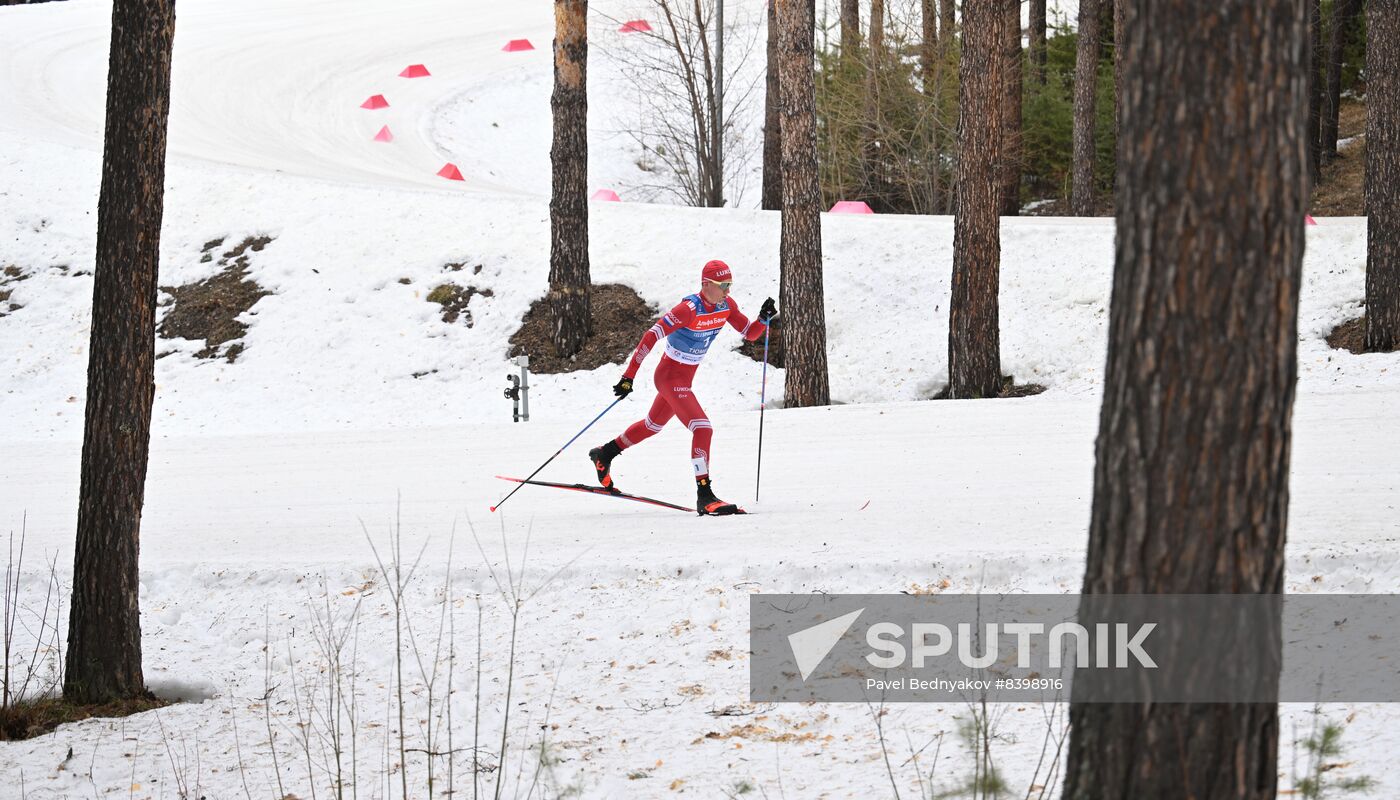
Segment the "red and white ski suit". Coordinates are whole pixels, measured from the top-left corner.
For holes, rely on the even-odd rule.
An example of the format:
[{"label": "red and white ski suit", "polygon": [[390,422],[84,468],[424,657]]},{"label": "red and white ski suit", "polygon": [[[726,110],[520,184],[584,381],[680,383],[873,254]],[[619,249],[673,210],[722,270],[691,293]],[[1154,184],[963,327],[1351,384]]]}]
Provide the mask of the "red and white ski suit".
[{"label": "red and white ski suit", "polygon": [[672,417],[678,418],[692,433],[692,462],[696,477],[707,476],[711,454],[712,426],[692,390],[692,379],[710,345],[727,322],[751,342],[761,337],[766,329],[766,324],[757,320],[751,321],[741,313],[732,299],[727,298],[714,305],[707,304],[698,293],[685,298],[652,326],[642,338],[623,373],[626,378],[632,379],[651,350],[664,339],[665,349],[654,376],[657,395],[646,417],[633,424],[615,440],[618,446],[625,449],[659,432]]}]

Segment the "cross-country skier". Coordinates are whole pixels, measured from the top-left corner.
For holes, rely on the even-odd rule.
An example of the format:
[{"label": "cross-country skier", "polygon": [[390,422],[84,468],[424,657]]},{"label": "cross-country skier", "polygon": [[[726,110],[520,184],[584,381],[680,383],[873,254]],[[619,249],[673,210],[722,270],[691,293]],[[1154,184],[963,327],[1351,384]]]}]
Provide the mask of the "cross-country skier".
[{"label": "cross-country skier", "polygon": [[761,337],[778,313],[772,297],[762,304],[757,320],[751,322],[728,296],[732,282],[731,270],[723,261],[711,260],[703,266],[701,292],[686,297],[647,331],[627,364],[622,379],[612,388],[617,397],[626,397],[633,389],[633,380],[649,352],[664,339],[665,349],[655,373],[656,397],[647,415],[627,428],[620,436],[588,452],[603,488],[616,490],[610,472],[611,463],[622,451],[659,432],[672,417],[678,418],[692,433],[692,461],[697,487],[697,511],[707,516],[743,513],[737,506],[721,501],[714,493],[709,474],[712,427],[692,390],[692,378],[709,348],[727,321],[750,342]]}]

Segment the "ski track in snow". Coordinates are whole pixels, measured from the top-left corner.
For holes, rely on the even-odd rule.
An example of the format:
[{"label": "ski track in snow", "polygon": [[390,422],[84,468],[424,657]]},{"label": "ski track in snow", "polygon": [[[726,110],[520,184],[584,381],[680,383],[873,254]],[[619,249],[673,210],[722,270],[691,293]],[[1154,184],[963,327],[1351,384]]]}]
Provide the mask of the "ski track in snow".
[{"label": "ski track in snow", "polygon": [[[161,693],[200,701],[121,721],[89,720],[27,742],[0,744],[0,797],[175,796],[177,772],[215,798],[274,792],[273,745],[290,792],[309,797],[292,689],[319,686],[314,607],[343,619],[362,601],[354,696],[365,710],[357,760],[362,796],[390,795],[380,775],[398,723],[383,716],[394,669],[392,615],[369,541],[385,556],[390,528],[401,525],[405,558],[424,555],[408,608],[419,637],[435,638],[446,585],[458,642],[453,718],[473,715],[476,603],[482,597],[482,736],[497,748],[510,632],[496,580],[524,566],[526,587],[546,586],[522,611],[505,793],[528,791],[543,724],[557,762],[548,781],[580,784],[586,797],[717,796],[746,780],[773,797],[866,797],[889,784],[869,708],[847,704],[747,707],[747,595],[753,592],[1075,592],[1082,578],[1113,254],[1111,220],[1011,219],[1003,224],[1002,337],[1004,371],[1049,388],[1041,397],[999,402],[922,402],[944,383],[951,218],[824,216],[825,277],[833,408],[767,412],[762,503],[753,503],[759,369],[722,337],[698,377],[697,392],[715,423],[716,490],[756,513],[719,521],[526,486],[497,516],[485,511],[512,487],[492,475],[527,473],[610,401],[618,368],[532,378],[532,423],[510,424],[504,342],[548,280],[549,13],[547,3],[180,1],[160,284],[190,284],[217,271],[200,259],[203,242],[265,234],[275,240],[250,258],[249,274],[270,292],[247,315],[246,349],[236,364],[193,358],[204,343],[162,339],[141,552],[146,678]],[[0,10],[0,266],[19,265],[28,278],[5,284],[18,308],[0,322],[0,530],[28,530],[25,598],[42,597],[44,558],[67,580],[75,521],[110,2],[73,1]],[[1400,496],[1400,356],[1352,356],[1324,344],[1332,327],[1361,313],[1366,221],[1326,219],[1307,229],[1288,549],[1288,591],[1392,592],[1400,581],[1396,498]],[[777,214],[598,202],[589,209],[594,280],[625,283],[662,309],[689,292],[700,263],[721,256],[737,270],[736,299],[746,311],[777,291]],[[911,705],[892,707],[884,721],[902,792],[920,793],[907,753],[943,733],[939,757],[921,756],[941,790],[966,779],[971,761],[955,736],[966,707]],[[641,181],[621,126],[633,106],[613,64],[590,62],[591,189]],[[674,425],[615,464],[620,487],[684,504],[692,495],[684,432]],[[1346,727],[1348,774],[1370,774],[1393,796],[1397,712],[1388,705],[1327,707]],[[1003,706],[995,754],[1015,793],[1030,784],[1053,706]],[[637,392],[539,476],[548,480],[589,481],[584,452],[642,414],[650,392]],[[473,326],[443,323],[425,294],[446,279],[494,291],[472,300]],[[589,37],[602,42],[645,4],[593,3]],[[423,745],[427,704],[415,663],[407,672],[410,747]],[[1307,707],[1284,706],[1281,767],[1287,776],[1295,735],[1313,724]],[[264,729],[264,659],[269,660],[274,742]],[[465,185],[432,174],[449,159],[464,169]],[[432,79],[396,78],[408,63],[427,63]],[[510,38],[531,38],[535,52],[500,53]],[[357,108],[376,92],[392,103],[384,112]],[[768,397],[782,397],[782,371],[769,371]],[[384,123],[397,135],[392,146],[369,141]],[[454,763],[459,784],[472,762],[460,752]],[[409,763],[415,786],[427,777],[420,758]]]}]

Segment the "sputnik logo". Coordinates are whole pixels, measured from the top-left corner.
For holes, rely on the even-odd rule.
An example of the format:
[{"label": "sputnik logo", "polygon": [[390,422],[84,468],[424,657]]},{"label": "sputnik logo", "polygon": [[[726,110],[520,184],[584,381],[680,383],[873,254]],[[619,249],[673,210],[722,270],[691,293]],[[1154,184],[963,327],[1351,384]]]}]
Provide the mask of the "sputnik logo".
[{"label": "sputnik logo", "polygon": [[803,681],[810,676],[864,611],[863,608],[842,616],[810,627],[789,635],[788,640]]}]

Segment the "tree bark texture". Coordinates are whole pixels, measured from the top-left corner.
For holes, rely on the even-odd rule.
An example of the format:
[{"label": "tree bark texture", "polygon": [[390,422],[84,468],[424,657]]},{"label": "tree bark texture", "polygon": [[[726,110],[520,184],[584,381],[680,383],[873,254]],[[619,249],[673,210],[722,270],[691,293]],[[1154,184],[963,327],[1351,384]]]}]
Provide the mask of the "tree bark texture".
[{"label": "tree bark texture", "polygon": [[862,131],[862,186],[861,197],[878,211],[885,211],[885,197],[889,187],[883,173],[881,143],[883,123],[879,80],[886,61],[886,53],[884,45],[884,0],[872,0],[868,29],[869,50],[865,67],[864,114],[865,125]]},{"label": "tree bark texture", "polygon": [[1033,77],[1039,84],[1044,85],[1046,81],[1047,43],[1046,0],[1030,0],[1029,7],[1029,53]]},{"label": "tree bark texture", "polygon": [[763,138],[763,164],[762,209],[767,210],[780,210],[782,206],[782,158],[780,114],[778,28],[775,5],[770,1],[767,5],[765,118]]},{"label": "tree bark texture", "polygon": [[[840,11],[840,20],[841,48],[843,56],[850,57],[858,51],[861,37],[859,14],[859,0],[841,0]],[[770,0],[770,7],[775,4]]]},{"label": "tree bark texture", "polygon": [[1122,104],[1123,75],[1122,75],[1125,34],[1123,28],[1125,0],[1113,0],[1114,12],[1113,16],[1114,46],[1114,113],[1113,111],[1115,138],[1117,133]]},{"label": "tree bark texture", "polygon": [[[943,60],[938,37],[936,0],[922,0],[921,8],[922,14],[921,75],[924,95],[934,103],[938,102],[937,95],[941,92]],[[941,192],[941,172],[937,164],[941,162],[942,147],[939,126],[935,125],[931,133],[932,152],[935,156],[935,165],[929,170],[930,206],[928,213],[939,214],[943,203]]]},{"label": "tree bark texture", "polygon": [[785,407],[827,405],[830,401],[822,272],[821,201],[818,174],[814,79],[814,6],[807,0],[772,0],[778,9],[779,27],[782,156],[784,180],[780,246],[780,301],[783,312],[783,332],[786,362]]},{"label": "tree bark texture", "polygon": [[551,238],[549,289],[549,306],[552,316],[552,339],[556,354],[564,358],[576,354],[591,334],[590,279],[587,184],[588,179],[586,70],[587,58],[586,0],[555,0],[554,83],[551,101],[553,120],[553,137],[551,150],[552,190],[550,206]]},{"label": "tree bark texture", "polygon": [[1081,0],[1079,6],[1079,35],[1077,49],[1073,107],[1071,213],[1076,216],[1092,216],[1094,212],[1095,115],[1098,64],[1100,53],[1099,29],[1100,25],[1100,0]]},{"label": "tree bark texture", "polygon": [[[871,9],[869,21],[869,41],[872,54],[880,53],[883,57],[884,41],[885,6],[884,0],[871,0]],[[876,64],[880,63],[877,59]]]},{"label": "tree bark texture", "polygon": [[935,4],[937,0],[921,0],[920,75],[926,94],[933,85],[933,78],[938,59],[938,50],[937,17]]},{"label": "tree bark texture", "polygon": [[1003,100],[1003,204],[1000,213],[1004,216],[1018,216],[1020,209],[1020,193],[1022,173],[1022,136],[1023,56],[1021,44],[1020,0],[1002,0],[1006,8],[1005,41],[1004,51],[1006,84],[1002,94]]},{"label": "tree bark texture", "polygon": [[999,177],[1002,160],[1004,97],[1006,89],[1006,26],[1009,20],[1005,0],[970,0],[963,5],[963,45],[960,72],[958,139],[959,148],[953,265],[949,314],[949,397],[955,399],[996,397],[1001,385],[999,354],[999,264],[1000,254],[999,211],[1003,205],[1004,189]]},{"label": "tree bark texture", "polygon": [[1324,93],[1321,126],[1321,161],[1328,164],[1338,154],[1339,121],[1342,73],[1345,49],[1354,34],[1357,18],[1362,9],[1361,0],[1336,0],[1333,10],[1326,61],[1326,88]]},{"label": "tree bark texture", "polygon": [[955,0],[940,0],[940,11],[939,34],[940,56],[947,53],[955,39],[956,32],[955,9]]},{"label": "tree bark texture", "polygon": [[1367,4],[1367,46],[1366,201],[1368,217],[1367,269],[1365,290],[1366,310],[1365,346],[1369,352],[1390,352],[1400,347],[1400,0],[1370,0]]},{"label": "tree bark texture", "polygon": [[[1097,442],[1084,594],[1272,594],[1282,592],[1292,415],[1297,369],[1297,311],[1304,243],[1307,161],[1308,24],[1306,6],[1297,0],[1219,0],[1207,7],[1190,0],[1125,0],[1124,103],[1117,172],[1116,257],[1103,403]],[[1068,800],[1133,798],[1137,800],[1273,800],[1276,791],[1277,713],[1276,704],[1075,704],[1071,711],[1071,739],[1064,796]],[[1265,633],[1281,664],[1280,630]]]},{"label": "tree bark texture", "polygon": [[1310,186],[1316,186],[1321,160],[1321,137],[1322,97],[1325,79],[1323,57],[1323,51],[1321,46],[1323,30],[1321,7],[1321,0],[1307,0],[1309,17],[1309,37],[1310,49],[1308,137],[1309,172]]},{"label": "tree bark texture", "polygon": [[139,538],[148,460],[154,384],[155,310],[163,201],[175,9],[173,0],[116,0],[113,6],[102,176],[100,190],[86,406],[64,696],[71,701],[88,704],[144,695],[139,604]]}]

